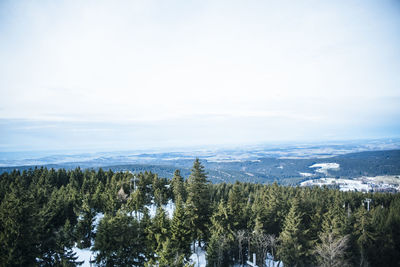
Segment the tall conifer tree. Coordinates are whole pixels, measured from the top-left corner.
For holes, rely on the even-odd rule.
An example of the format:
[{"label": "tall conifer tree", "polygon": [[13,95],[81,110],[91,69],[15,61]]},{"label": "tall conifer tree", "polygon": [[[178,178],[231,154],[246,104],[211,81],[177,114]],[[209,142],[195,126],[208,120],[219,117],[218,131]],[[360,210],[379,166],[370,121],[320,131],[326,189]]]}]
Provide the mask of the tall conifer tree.
[{"label": "tall conifer tree", "polygon": [[208,189],[208,182],[206,174],[204,170],[204,166],[200,162],[198,158],[195,159],[192,170],[188,180],[188,192],[187,207],[190,213],[191,226],[193,230],[193,240],[198,240],[200,245],[200,241],[206,239],[208,234],[207,228],[209,223],[210,211],[210,199]]}]

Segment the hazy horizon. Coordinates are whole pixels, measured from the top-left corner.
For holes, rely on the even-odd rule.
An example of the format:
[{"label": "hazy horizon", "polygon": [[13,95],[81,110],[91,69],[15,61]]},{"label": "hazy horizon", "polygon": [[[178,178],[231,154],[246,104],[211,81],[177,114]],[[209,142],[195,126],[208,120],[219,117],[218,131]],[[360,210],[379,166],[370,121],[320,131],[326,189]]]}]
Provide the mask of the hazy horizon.
[{"label": "hazy horizon", "polygon": [[11,151],[79,150],[96,151],[137,150],[151,148],[246,145],[263,143],[316,142],[367,139],[400,138],[400,2],[384,0],[380,1],[263,1],[245,2],[237,1],[144,1],[56,1],[0,1],[0,124],[0,152]]}]

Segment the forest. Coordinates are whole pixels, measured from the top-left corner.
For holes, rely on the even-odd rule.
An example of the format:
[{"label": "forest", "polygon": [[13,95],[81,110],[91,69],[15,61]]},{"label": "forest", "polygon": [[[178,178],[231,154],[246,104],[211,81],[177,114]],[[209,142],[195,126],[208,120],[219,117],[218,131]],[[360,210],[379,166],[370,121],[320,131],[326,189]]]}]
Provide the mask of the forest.
[{"label": "forest", "polygon": [[[308,188],[242,182],[213,184],[209,182],[205,168],[197,158],[188,177],[183,177],[178,169],[172,179],[163,178],[152,172],[135,173],[76,168],[72,170],[39,168],[1,173],[0,181],[0,266],[81,266],[73,247],[90,248],[95,254],[92,265],[101,266],[198,266],[189,260],[195,247],[200,247],[206,251],[207,266],[231,266],[245,264],[255,252],[258,266],[267,266],[271,260],[282,262],[283,266],[400,266],[400,194],[344,192],[333,189],[316,187]],[[164,207],[168,203],[173,203],[174,211],[170,216]],[[151,215],[148,209],[157,206],[155,215]],[[100,213],[102,218],[96,225],[95,220]]]}]

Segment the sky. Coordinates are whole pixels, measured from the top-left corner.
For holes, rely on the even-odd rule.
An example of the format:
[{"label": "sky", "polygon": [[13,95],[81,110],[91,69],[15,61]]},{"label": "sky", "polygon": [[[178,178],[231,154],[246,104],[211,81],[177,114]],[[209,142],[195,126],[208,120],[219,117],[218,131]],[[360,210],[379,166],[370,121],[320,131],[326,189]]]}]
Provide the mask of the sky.
[{"label": "sky", "polygon": [[155,0],[137,1],[14,1],[0,0],[0,151],[73,150],[111,150],[212,145],[235,145],[268,142],[292,142],[400,137],[400,1],[378,0],[315,1],[311,0],[297,1],[206,1],[159,1]]}]

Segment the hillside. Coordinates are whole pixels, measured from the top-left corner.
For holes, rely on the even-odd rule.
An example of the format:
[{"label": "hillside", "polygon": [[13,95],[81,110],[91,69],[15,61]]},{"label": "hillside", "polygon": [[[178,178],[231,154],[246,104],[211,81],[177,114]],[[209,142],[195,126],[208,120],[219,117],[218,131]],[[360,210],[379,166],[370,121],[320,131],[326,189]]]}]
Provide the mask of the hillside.
[{"label": "hillside", "polygon": [[[225,182],[231,183],[236,181],[262,183],[271,183],[275,181],[281,184],[298,184],[303,181],[312,178],[332,177],[339,178],[354,178],[362,176],[395,175],[400,174],[400,150],[386,150],[384,151],[369,151],[352,153],[325,158],[302,158],[298,159],[265,157],[257,159],[228,162],[219,162],[202,160],[207,170],[209,179],[214,183]],[[68,162],[60,164],[50,164],[40,165],[49,168],[59,169],[61,168],[72,169],[77,167],[93,169],[110,169],[114,171],[129,171],[137,173],[139,172],[150,171],[157,174],[162,177],[171,178],[175,170],[179,169],[184,177],[188,177],[193,159],[193,158],[163,160],[163,156],[157,155],[160,157],[152,164],[127,163],[125,158],[121,164],[108,164],[107,160],[97,161],[97,163],[89,162]],[[35,166],[18,166],[16,167],[0,167],[0,172],[9,172],[14,169],[25,170]],[[326,168],[317,166],[329,166],[323,164],[337,164],[338,168]]]}]

